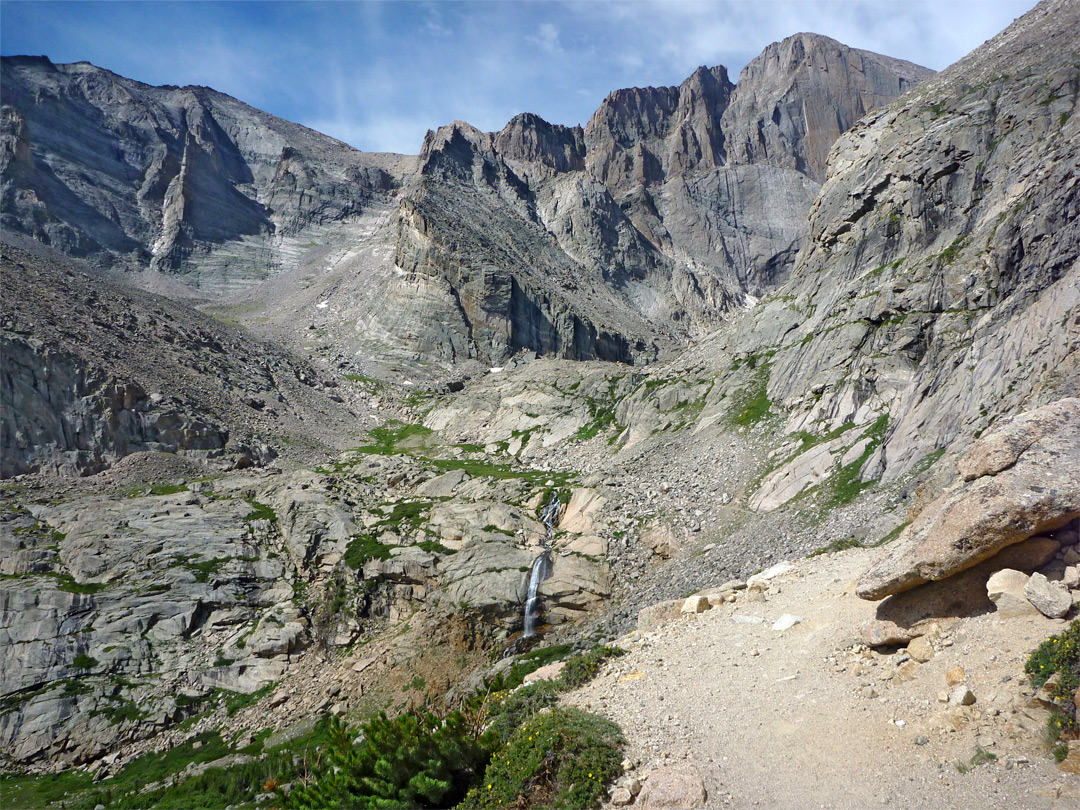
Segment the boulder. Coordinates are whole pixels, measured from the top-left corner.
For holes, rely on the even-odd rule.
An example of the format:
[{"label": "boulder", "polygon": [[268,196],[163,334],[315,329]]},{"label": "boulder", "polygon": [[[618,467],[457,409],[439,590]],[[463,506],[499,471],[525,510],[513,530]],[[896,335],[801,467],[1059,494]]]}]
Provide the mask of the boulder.
[{"label": "boulder", "polygon": [[668,765],[652,771],[639,796],[638,807],[654,810],[677,810],[698,808],[704,805],[707,795],[701,775],[695,766],[688,764]]},{"label": "boulder", "polygon": [[1029,575],[1013,569],[1002,569],[991,576],[986,585],[988,597],[995,604],[997,613],[1004,617],[1014,617],[1026,615],[1035,615],[1037,611],[1025,595],[1025,588],[1029,579]]},{"label": "boulder", "polygon": [[673,529],[667,523],[656,521],[647,526],[641,536],[641,543],[663,559],[669,559],[677,553],[680,547],[680,543]]},{"label": "boulder", "polygon": [[651,630],[662,624],[675,619],[679,617],[684,600],[669,600],[648,606],[638,612],[637,629],[643,632]]},{"label": "boulder", "polygon": [[566,663],[565,661],[558,661],[539,668],[533,672],[524,676],[523,683],[526,685],[543,680],[554,680],[560,677]]},{"label": "boulder", "polygon": [[681,613],[686,614],[696,614],[708,611],[711,607],[710,601],[708,597],[704,595],[696,594],[685,599],[681,609]]},{"label": "boulder", "polygon": [[1072,606],[1072,597],[1067,588],[1059,582],[1051,582],[1042,573],[1034,573],[1025,585],[1024,592],[1028,601],[1041,613],[1050,618],[1062,618],[1068,613]]},{"label": "boulder", "polygon": [[1052,559],[1058,550],[1058,542],[1042,537],[1036,537],[1006,548],[993,558],[941,582],[929,582],[884,600],[877,608],[876,618],[865,623],[861,629],[862,640],[870,646],[905,643],[926,633],[936,622],[944,626],[961,618],[989,612],[995,608],[987,593],[987,582],[993,574],[1002,569],[1032,570]]},{"label": "boulder", "polygon": [[570,500],[562,516],[558,522],[558,529],[578,534],[595,534],[596,524],[597,515],[606,503],[606,499],[594,490],[582,488],[574,488]]},{"label": "boulder", "polygon": [[1022,415],[977,442],[960,463],[962,478],[921,512],[893,545],[860,579],[856,592],[861,598],[874,600],[905,591],[927,582],[938,581],[976,565],[1009,546],[1037,534],[1062,527],[1080,515],[1080,400],[1070,397]]}]

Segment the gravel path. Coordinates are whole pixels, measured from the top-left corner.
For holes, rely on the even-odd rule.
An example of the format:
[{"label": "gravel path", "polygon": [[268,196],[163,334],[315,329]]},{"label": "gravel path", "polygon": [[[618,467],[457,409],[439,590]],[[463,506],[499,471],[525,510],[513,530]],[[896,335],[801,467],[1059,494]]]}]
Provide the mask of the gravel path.
[{"label": "gravel path", "polygon": [[[735,601],[696,615],[681,615],[648,631],[635,630],[617,642],[630,653],[616,661],[594,682],[570,696],[569,701],[612,718],[624,728],[639,780],[657,766],[685,761],[695,764],[705,781],[709,807],[820,808],[962,808],[999,809],[1080,807],[1080,777],[1059,772],[1039,741],[1046,713],[1030,704],[1031,689],[1022,674],[1023,661],[1037,643],[1061,629],[1063,623],[1038,617],[1003,620],[993,614],[967,619],[947,629],[934,643],[937,653],[923,665],[909,659],[904,649],[884,656],[857,643],[858,624],[874,615],[875,606],[853,596],[855,578],[865,569],[874,551],[854,550],[802,561],[772,581],[764,595],[742,590]],[[950,690],[944,673],[960,665],[977,700],[973,706],[950,706],[938,697]],[[956,763],[969,764],[979,745],[997,759],[962,772]],[[772,624],[785,614],[798,615],[803,621],[782,632]]]}]

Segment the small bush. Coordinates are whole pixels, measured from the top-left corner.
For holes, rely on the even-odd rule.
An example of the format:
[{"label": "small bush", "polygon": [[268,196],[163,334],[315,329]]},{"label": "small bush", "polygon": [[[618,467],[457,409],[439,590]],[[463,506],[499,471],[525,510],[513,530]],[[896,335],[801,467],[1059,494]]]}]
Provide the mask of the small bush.
[{"label": "small bush", "polygon": [[608,720],[571,707],[553,709],[533,716],[508,741],[505,747],[492,758],[481,781],[469,793],[463,805],[477,808],[538,807],[578,810],[597,806],[605,795],[607,784],[621,773],[623,739],[619,727]]},{"label": "small bush", "polygon": [[78,654],[72,662],[72,666],[76,669],[83,670],[90,670],[97,666],[99,662],[93,657],[83,654]]},{"label": "small bush", "polygon": [[511,693],[500,693],[494,696],[494,706],[488,710],[489,730],[502,742],[507,741],[526,719],[543,709],[553,706],[557,703],[561,685],[556,681],[547,680],[537,682],[517,689]]},{"label": "small bush", "polygon": [[1051,697],[1061,715],[1060,725],[1063,731],[1074,733],[1080,731],[1075,696],[1080,685],[1080,620],[1074,620],[1065,631],[1046,640],[1032,653],[1025,665],[1025,672],[1030,676],[1033,687],[1040,688],[1056,674],[1060,677],[1050,688]]},{"label": "small bush", "polygon": [[606,659],[623,655],[625,651],[618,647],[597,645],[587,652],[577,654],[568,659],[562,673],[562,681],[567,688],[575,688],[584,684],[593,679],[599,672]]}]

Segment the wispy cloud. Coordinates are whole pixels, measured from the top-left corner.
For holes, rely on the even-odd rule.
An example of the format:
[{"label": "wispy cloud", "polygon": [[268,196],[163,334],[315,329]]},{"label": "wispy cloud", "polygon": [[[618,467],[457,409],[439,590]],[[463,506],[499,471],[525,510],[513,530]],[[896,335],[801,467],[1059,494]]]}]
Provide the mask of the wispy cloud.
[{"label": "wispy cloud", "polygon": [[206,84],[281,117],[307,124],[369,151],[417,152],[426,131],[459,118],[485,129],[499,129],[517,112],[531,111],[559,124],[585,123],[608,92],[624,86],[679,84],[697,65],[725,64],[733,76],[769,43],[801,31],[820,32],[853,46],[881,52],[939,69],[956,60],[1034,5],[1035,0],[791,0],[715,2],[668,0],[638,0],[634,2],[236,2],[4,3],[0,46],[4,53],[45,53],[55,61],[88,60],[140,81],[158,84]]}]

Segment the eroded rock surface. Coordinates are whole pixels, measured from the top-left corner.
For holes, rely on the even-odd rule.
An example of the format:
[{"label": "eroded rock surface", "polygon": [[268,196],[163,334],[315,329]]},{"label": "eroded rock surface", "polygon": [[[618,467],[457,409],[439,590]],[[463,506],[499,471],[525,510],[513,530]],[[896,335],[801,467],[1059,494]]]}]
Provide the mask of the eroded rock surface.
[{"label": "eroded rock surface", "polygon": [[[867,599],[877,599],[904,591],[926,582],[941,580],[995,555],[1004,548],[1032,536],[1064,526],[1080,514],[1080,399],[1064,399],[1017,418],[1015,427],[1007,426],[979,440],[960,469],[986,469],[986,475],[957,483],[926,508],[914,520],[890,550],[860,579],[858,594]],[[998,455],[1020,428],[1029,433],[1030,444],[1009,456],[1014,459],[1009,467],[987,466],[979,460]]]}]

